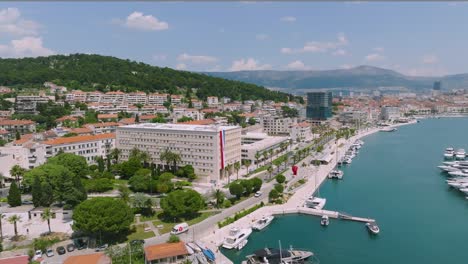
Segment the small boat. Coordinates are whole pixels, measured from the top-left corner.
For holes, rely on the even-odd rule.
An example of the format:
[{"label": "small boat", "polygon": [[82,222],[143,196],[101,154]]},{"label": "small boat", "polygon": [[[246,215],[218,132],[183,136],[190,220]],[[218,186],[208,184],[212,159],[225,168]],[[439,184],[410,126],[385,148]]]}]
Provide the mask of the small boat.
[{"label": "small boat", "polygon": [[239,244],[236,248],[238,250],[240,250],[245,247],[245,246],[248,242],[247,238],[246,240],[244,240],[240,243]]},{"label": "small boat", "polygon": [[259,231],[263,229],[267,226],[273,221],[274,218],[275,217],[270,215],[270,216],[263,217],[255,222],[252,227],[253,229]]},{"label": "small boat", "polygon": [[464,169],[465,170],[457,171],[451,171],[449,173],[448,171],[449,175],[453,176],[464,177],[468,177],[468,170]]},{"label": "small boat", "polygon": [[454,149],[452,147],[448,147],[448,149],[447,147],[444,153],[444,157],[447,158],[453,158],[453,157],[455,153]]},{"label": "small boat", "polygon": [[465,159],[466,155],[466,153],[464,149],[458,149],[455,153],[455,158],[458,159]]},{"label": "small boat", "polygon": [[371,232],[373,234],[379,234],[380,230],[377,224],[375,223],[377,222],[369,222],[365,224],[367,225],[366,226],[369,232]]},{"label": "small boat", "polygon": [[460,169],[455,167],[442,165],[437,167],[439,168],[443,171],[445,172],[460,171]]},{"label": "small boat", "polygon": [[251,228],[240,229],[236,227],[234,227],[230,229],[229,234],[224,240],[223,244],[222,246],[227,249],[232,249],[237,248],[240,243],[248,238],[252,232]]},{"label": "small boat", "polygon": [[190,254],[188,255],[193,255],[195,252],[191,247],[186,244],[185,245],[185,246],[187,250],[187,252]]},{"label": "small boat", "polygon": [[329,224],[329,217],[327,215],[323,215],[321,219],[321,225],[324,226],[328,226]]},{"label": "small boat", "polygon": [[201,249],[203,253],[209,261],[214,262],[215,260],[215,255],[213,251],[212,251],[202,243],[199,241],[198,241],[194,243]]},{"label": "small boat", "polygon": [[191,242],[185,244],[187,245],[187,246],[193,249],[194,252],[202,252],[202,250],[195,244]]},{"label": "small boat", "polygon": [[337,170],[333,170],[328,174],[328,178],[332,179],[333,178],[342,179],[344,174],[343,171]]},{"label": "small boat", "polygon": [[306,201],[305,205],[309,208],[321,210],[325,205],[326,203],[326,199],[324,198],[315,197],[311,196]]},{"label": "small boat", "polygon": [[397,128],[393,127],[384,127],[386,128],[382,128],[378,131],[385,132],[392,132],[397,131]]},{"label": "small boat", "polygon": [[257,250],[251,255],[246,256],[247,259],[245,263],[248,264],[274,264],[272,263],[281,264],[304,263],[308,259],[314,256],[313,252],[310,251],[289,249],[265,248],[263,249]]},{"label": "small boat", "polygon": [[460,191],[466,194],[468,194],[468,188],[463,188],[459,189]]},{"label": "small boat", "polygon": [[462,188],[468,188],[468,182],[449,182],[448,185],[452,187],[461,189]]}]

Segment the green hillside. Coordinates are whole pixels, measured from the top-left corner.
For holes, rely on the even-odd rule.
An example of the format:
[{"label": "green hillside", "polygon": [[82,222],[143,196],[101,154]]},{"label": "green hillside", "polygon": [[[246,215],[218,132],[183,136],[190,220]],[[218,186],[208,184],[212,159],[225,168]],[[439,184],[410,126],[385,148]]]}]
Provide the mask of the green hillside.
[{"label": "green hillside", "polygon": [[281,101],[287,101],[289,94],[269,90],[257,85],[215,77],[184,71],[178,71],[173,69],[156,67],[143,63],[106,56],[78,54],[70,55],[57,55],[46,57],[11,59],[0,59],[0,85],[24,87],[31,86],[37,87],[48,81],[74,89],[107,91],[112,90],[120,90],[128,92],[139,90],[149,92],[165,91],[174,94],[180,92],[181,87],[198,88],[197,95],[202,100],[211,95],[221,97],[225,96],[239,100],[258,99]]}]

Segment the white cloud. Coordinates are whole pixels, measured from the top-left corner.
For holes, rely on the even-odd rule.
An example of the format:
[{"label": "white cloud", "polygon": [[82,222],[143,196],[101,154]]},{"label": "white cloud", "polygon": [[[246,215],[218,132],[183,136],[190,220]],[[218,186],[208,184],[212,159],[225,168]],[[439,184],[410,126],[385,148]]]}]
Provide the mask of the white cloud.
[{"label": "white cloud", "polygon": [[256,37],[257,40],[265,40],[269,39],[269,35],[265,34],[261,33],[263,34],[257,34]]},{"label": "white cloud", "polygon": [[177,64],[175,68],[178,70],[185,70],[187,67],[187,65],[183,63],[179,63],[181,64]]},{"label": "white cloud", "polygon": [[367,54],[369,55],[365,56],[365,60],[369,62],[373,62],[385,60],[385,56],[382,55],[378,53],[373,53],[371,54]]},{"label": "white cloud", "polygon": [[152,56],[153,60],[158,61],[163,61],[167,59],[167,55],[163,54],[157,54]]},{"label": "white cloud", "polygon": [[298,60],[297,60],[290,63],[286,66],[287,69],[294,70],[310,70],[310,67],[305,65],[302,61]]},{"label": "white cloud", "polygon": [[166,30],[169,28],[169,24],[167,22],[161,21],[157,18],[151,15],[144,15],[143,13],[139,12],[132,12],[126,19],[124,23],[125,26],[129,28],[138,30],[147,31],[157,31]]},{"label": "white cloud", "polygon": [[261,64],[256,60],[252,58],[246,58],[248,59],[241,58],[243,59],[233,61],[230,71],[244,71],[263,70],[267,70],[272,68],[272,66],[268,64]]},{"label": "white cloud", "polygon": [[20,36],[29,35],[37,35],[39,30],[40,26],[37,22],[32,21],[21,18],[21,14],[18,8],[7,8],[5,9],[0,9],[0,33],[7,33],[13,35],[22,35]]},{"label": "white cloud", "polygon": [[178,61],[186,62],[190,62],[194,64],[202,64],[213,63],[219,60],[217,58],[212,56],[196,55],[190,55],[186,53],[182,53],[184,54],[180,54],[177,58]]},{"label": "white cloud", "polygon": [[296,17],[292,16],[283,16],[285,17],[281,17],[280,20],[283,22],[287,22],[291,23],[296,21],[297,20]]},{"label": "white cloud", "polygon": [[427,54],[429,55],[424,55],[422,58],[422,63],[425,64],[436,64],[438,61],[438,57],[436,55],[432,54]]},{"label": "white cloud", "polygon": [[[340,48],[347,45],[348,41],[346,37],[343,33],[339,33],[337,36],[337,40],[335,41],[324,42],[314,41],[307,42],[302,48],[292,49],[294,48],[282,48],[280,53],[289,54],[304,53],[308,52],[315,53],[337,52]],[[339,54],[339,53],[343,53],[344,49],[343,51],[339,51],[337,55],[345,55],[343,54]]]},{"label": "white cloud", "polygon": [[56,53],[49,49],[44,47],[41,37],[24,37],[16,40],[12,40],[9,44],[5,45],[0,45],[0,57],[8,57],[12,58],[27,57],[48,56]]},{"label": "white cloud", "polygon": [[347,51],[343,49],[337,49],[339,50],[335,50],[332,54],[336,56],[343,56],[347,55]]}]

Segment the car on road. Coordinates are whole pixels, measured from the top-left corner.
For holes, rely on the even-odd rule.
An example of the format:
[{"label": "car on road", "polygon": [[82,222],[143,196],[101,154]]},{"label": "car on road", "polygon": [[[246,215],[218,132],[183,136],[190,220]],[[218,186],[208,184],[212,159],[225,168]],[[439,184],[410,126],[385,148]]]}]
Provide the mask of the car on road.
[{"label": "car on road", "polygon": [[33,202],[29,200],[24,200],[26,201],[22,201],[22,205],[33,205]]},{"label": "car on road", "polygon": [[260,197],[263,193],[261,191],[257,191],[254,195],[254,197]]},{"label": "car on road", "polygon": [[129,243],[132,245],[142,245],[146,242],[144,240],[136,239],[138,240],[133,240]]},{"label": "car on road", "polygon": [[66,253],[66,251],[64,247],[62,246],[60,246],[56,248],[56,252],[60,255],[62,255]]},{"label": "car on road", "polygon": [[73,244],[68,244],[66,247],[67,251],[70,252],[74,251],[75,249],[75,245]]},{"label": "car on road", "polygon": [[49,248],[49,249],[46,250],[46,256],[49,257],[53,257],[54,255],[54,254],[53,250]]},{"label": "car on road", "polygon": [[33,260],[36,260],[42,257],[43,253],[41,250],[36,250],[34,255]]},{"label": "car on road", "polygon": [[96,247],[95,250],[96,252],[100,252],[106,250],[104,249],[108,248],[108,244],[103,244],[103,245]]}]

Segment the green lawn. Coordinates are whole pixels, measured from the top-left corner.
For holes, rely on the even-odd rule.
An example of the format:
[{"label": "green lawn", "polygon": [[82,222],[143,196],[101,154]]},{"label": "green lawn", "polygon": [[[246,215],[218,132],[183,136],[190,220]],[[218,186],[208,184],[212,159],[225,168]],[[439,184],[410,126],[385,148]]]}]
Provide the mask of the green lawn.
[{"label": "green lawn", "polygon": [[[184,222],[184,220],[181,220],[177,222],[164,222],[160,219],[158,219],[152,222],[155,227],[157,227],[160,225],[164,226],[162,228],[158,229],[160,234],[168,233],[172,230],[173,226],[177,224],[177,223]],[[197,217],[193,219],[189,220],[185,220],[189,225],[193,225],[198,223],[202,221],[215,214],[217,213],[215,212],[205,212],[203,213],[202,213]]]},{"label": "green lawn", "polygon": [[137,239],[146,239],[155,236],[154,232],[150,230],[149,232],[145,232],[144,230],[145,226],[144,224],[141,224],[136,226],[136,231],[133,233],[127,236],[127,241],[131,241]]}]

